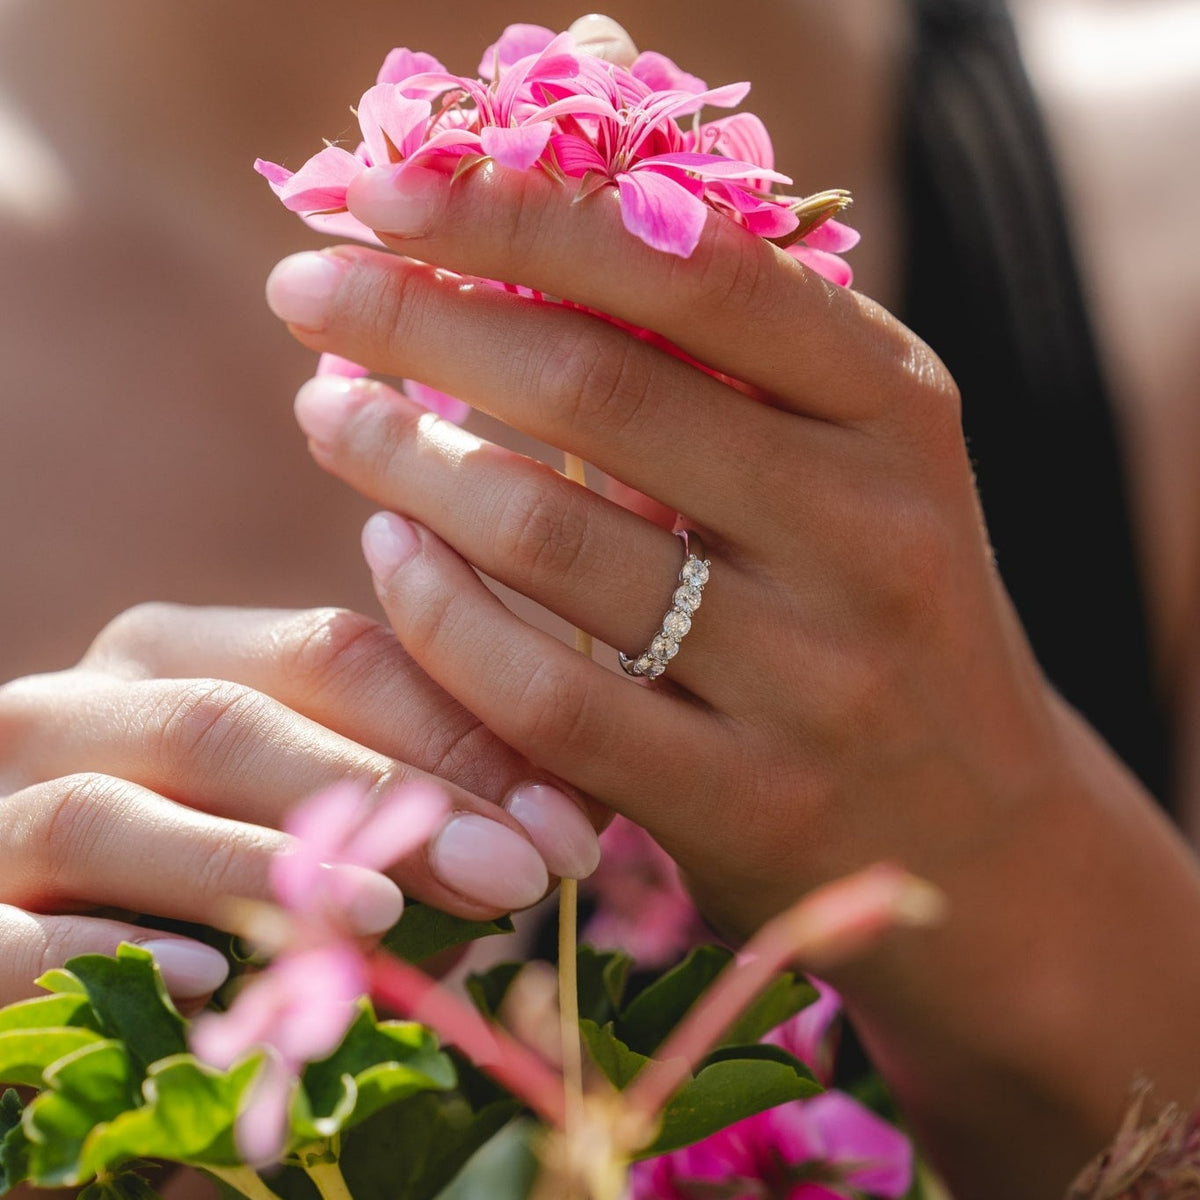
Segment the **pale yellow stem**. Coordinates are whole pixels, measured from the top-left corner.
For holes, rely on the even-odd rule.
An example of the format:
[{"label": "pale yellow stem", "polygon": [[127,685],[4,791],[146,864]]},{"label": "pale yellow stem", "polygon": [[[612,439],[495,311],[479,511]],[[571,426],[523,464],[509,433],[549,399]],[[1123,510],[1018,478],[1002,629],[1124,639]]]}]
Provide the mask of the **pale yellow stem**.
[{"label": "pale yellow stem", "polygon": [[315,1164],[304,1168],[319,1192],[323,1200],[352,1200],[352,1196],[337,1162]]},{"label": "pale yellow stem", "polygon": [[280,1200],[279,1196],[269,1188],[257,1173],[251,1168],[246,1166],[236,1167],[226,1167],[206,1166],[204,1170],[251,1200]]}]

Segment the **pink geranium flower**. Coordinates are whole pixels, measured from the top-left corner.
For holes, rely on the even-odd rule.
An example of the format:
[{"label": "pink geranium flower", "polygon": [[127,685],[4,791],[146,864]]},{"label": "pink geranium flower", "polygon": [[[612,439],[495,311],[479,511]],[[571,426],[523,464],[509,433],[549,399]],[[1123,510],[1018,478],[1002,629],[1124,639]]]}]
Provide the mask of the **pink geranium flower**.
[{"label": "pink geranium flower", "polygon": [[708,1200],[715,1196],[733,1200],[840,1200],[861,1196],[901,1198],[910,1186],[913,1168],[912,1147],[904,1135],[843,1093],[829,1092],[810,1100],[791,1103],[754,1115],[691,1146],[634,1166],[631,1177],[631,1200]]},{"label": "pink geranium flower", "polygon": [[810,981],[818,991],[818,999],[766,1035],[762,1042],[780,1047],[808,1066],[822,1083],[828,1085],[832,1078],[837,1043],[836,1024],[841,1013],[841,997],[833,987],[811,976]]},{"label": "pink geranium flower", "polygon": [[383,870],[416,849],[436,831],[448,809],[445,795],[432,786],[417,784],[398,789],[372,807],[363,788],[345,783],[312,797],[291,814],[284,828],[294,839],[290,852],[276,857],[271,864],[271,885],[277,899],[291,918],[284,946],[271,965],[249,979],[227,1012],[202,1015],[194,1024],[190,1041],[197,1057],[223,1070],[255,1050],[264,1053],[263,1065],[237,1127],[238,1148],[246,1162],[259,1165],[276,1161],[285,1148],[291,1099],[303,1064],[327,1057],[340,1043],[356,1014],[356,1003],[368,990],[368,970],[364,952],[343,915],[356,898],[356,872]]}]

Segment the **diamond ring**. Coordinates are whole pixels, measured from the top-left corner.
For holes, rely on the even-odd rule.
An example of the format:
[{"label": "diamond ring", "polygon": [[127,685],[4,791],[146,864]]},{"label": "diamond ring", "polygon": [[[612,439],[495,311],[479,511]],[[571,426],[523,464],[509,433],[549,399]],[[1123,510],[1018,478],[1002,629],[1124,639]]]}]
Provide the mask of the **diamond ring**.
[{"label": "diamond ring", "polygon": [[629,676],[656,679],[664,673],[670,660],[678,653],[681,641],[691,629],[693,615],[701,604],[703,589],[709,578],[711,564],[704,556],[701,540],[694,531],[677,529],[676,534],[684,544],[685,560],[678,576],[678,584],[673,594],[671,606],[664,616],[660,630],[641,654],[631,657],[619,651],[618,656],[621,667]]}]

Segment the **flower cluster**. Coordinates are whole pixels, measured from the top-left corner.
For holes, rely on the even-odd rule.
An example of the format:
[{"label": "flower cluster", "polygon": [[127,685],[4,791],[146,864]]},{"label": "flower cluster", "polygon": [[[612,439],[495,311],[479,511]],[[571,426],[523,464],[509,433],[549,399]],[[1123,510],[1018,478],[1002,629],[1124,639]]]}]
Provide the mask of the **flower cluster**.
[{"label": "flower cluster", "polygon": [[759,118],[744,112],[701,123],[701,109],[737,107],[750,90],[744,82],[712,89],[659,53],[642,53],[627,69],[581,52],[570,35],[534,25],[512,25],[485,52],[476,77],[455,75],[429,54],[393,49],[356,110],[363,140],[354,151],[330,144],[295,172],[261,159],[255,165],[285,205],[324,232],[375,242],[374,234],[346,212],[347,189],[360,172],[371,167],[422,167],[455,173],[487,159],[521,170],[537,167],[586,196],[603,187],[616,187],[625,228],[654,248],[687,258],[698,244],[709,210],[717,211],[754,234],[777,241],[812,269],[842,286],[850,284],[851,272],[839,255],[857,242],[857,233],[831,218],[849,201],[844,192],[827,192],[804,198],[773,192],[793,181],[775,170],[771,139]]}]

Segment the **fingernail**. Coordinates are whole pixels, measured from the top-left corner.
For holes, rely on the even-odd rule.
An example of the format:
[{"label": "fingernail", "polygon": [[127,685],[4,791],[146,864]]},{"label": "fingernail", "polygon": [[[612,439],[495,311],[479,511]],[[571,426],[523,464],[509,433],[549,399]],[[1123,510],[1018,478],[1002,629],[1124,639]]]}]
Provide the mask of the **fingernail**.
[{"label": "fingernail", "polygon": [[534,783],[519,787],[502,806],[526,831],[551,873],[565,878],[582,879],[590,875],[599,864],[601,853],[599,841],[594,829],[578,806],[563,792],[549,785]]},{"label": "fingernail", "polygon": [[627,31],[613,19],[600,14],[589,14],[574,21],[568,31],[574,39],[578,47],[605,60],[627,67],[632,65],[637,56],[637,51]]},{"label": "fingernail", "polygon": [[399,516],[389,513],[377,513],[367,521],[362,532],[362,549],[368,565],[374,575],[381,580],[389,579],[418,548],[419,540],[411,524]]},{"label": "fingernail", "polygon": [[304,252],[289,256],[275,266],[266,283],[266,296],[269,307],[280,320],[313,331],[320,331],[327,322],[330,308],[348,264],[344,259],[322,252]]},{"label": "fingernail", "polygon": [[354,379],[333,375],[322,375],[309,380],[299,389],[294,404],[294,413],[297,421],[306,436],[316,443],[329,445],[336,442],[350,415],[367,401],[373,393],[374,385]]},{"label": "fingernail", "polygon": [[212,947],[196,942],[174,938],[144,941],[141,946],[153,955],[169,992],[178,998],[194,998],[211,994],[225,982],[229,972],[229,967],[225,957]]},{"label": "fingernail", "polygon": [[404,908],[404,900],[400,888],[389,878],[373,870],[350,864],[322,864],[326,874],[323,880],[323,886],[353,932],[366,936],[378,935],[387,931],[400,919]]},{"label": "fingernail", "polygon": [[352,215],[372,229],[382,233],[404,236],[417,236],[428,232],[445,206],[450,183],[449,175],[423,167],[403,164],[399,167],[377,167],[362,171],[352,180],[347,193],[347,205]]},{"label": "fingernail", "polygon": [[499,823],[475,814],[462,814],[453,818],[430,844],[429,861],[434,874],[446,886],[479,903],[508,910],[523,909],[537,902],[546,893],[549,883],[547,867],[537,850],[522,837]]}]

